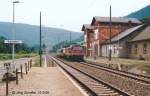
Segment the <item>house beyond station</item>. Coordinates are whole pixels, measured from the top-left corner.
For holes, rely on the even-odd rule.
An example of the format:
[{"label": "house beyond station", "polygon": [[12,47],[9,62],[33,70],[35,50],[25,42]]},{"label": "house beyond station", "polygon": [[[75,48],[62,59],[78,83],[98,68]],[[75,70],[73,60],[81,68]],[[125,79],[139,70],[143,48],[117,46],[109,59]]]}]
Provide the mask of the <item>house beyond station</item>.
[{"label": "house beyond station", "polygon": [[112,41],[110,45],[109,41],[104,42],[101,46],[102,46],[102,56],[107,57],[108,57],[109,49],[110,47],[112,51],[112,57],[130,58],[139,59],[143,59],[150,60],[150,26],[144,25],[138,25],[140,26],[133,27],[128,29],[113,37],[111,40]]},{"label": "house beyond station", "polygon": [[108,57],[109,55],[109,51],[111,47],[112,53],[112,57],[128,57],[129,46],[128,43],[131,39],[139,33],[139,30],[143,30],[141,29],[145,26],[143,25],[138,25],[138,26],[130,28],[122,32],[121,32],[117,35],[112,38],[111,39],[111,43],[110,45],[109,40],[101,44],[102,50],[102,56],[104,57]]},{"label": "house beyond station", "polygon": [[[85,47],[86,53],[85,51],[86,55],[84,56],[103,56],[102,51],[102,44],[103,44],[108,41],[109,37],[110,27],[109,17],[102,17],[96,16],[94,17],[93,18],[91,24],[84,24],[82,28],[82,30],[84,33],[84,42],[83,46]],[[111,35],[112,37],[116,36],[124,31],[137,26],[141,25],[141,22],[138,20],[134,18],[130,18],[116,17],[112,17],[111,28]]]},{"label": "house beyond station", "polygon": [[128,46],[129,52],[128,53],[128,57],[132,58],[136,58],[150,60],[150,26],[146,26],[143,30],[139,30],[139,34],[133,38],[133,39],[128,42]]}]

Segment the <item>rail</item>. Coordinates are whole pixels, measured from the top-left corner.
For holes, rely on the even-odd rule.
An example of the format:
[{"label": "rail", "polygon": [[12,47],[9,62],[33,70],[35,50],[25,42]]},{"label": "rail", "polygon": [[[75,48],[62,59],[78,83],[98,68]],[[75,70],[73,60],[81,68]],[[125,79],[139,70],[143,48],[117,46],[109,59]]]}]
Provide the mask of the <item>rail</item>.
[{"label": "rail", "polygon": [[[131,95],[123,91],[123,90],[121,90],[108,83],[105,82],[89,74],[84,72],[84,71],[78,69],[73,67],[71,65],[69,65],[63,61],[59,59],[59,58],[53,57],[53,59],[55,62],[57,62],[58,65],[61,66],[62,69],[65,70],[68,74],[72,76],[72,73],[69,73],[68,71],[56,61],[55,59],[59,60],[60,61],[64,64],[70,67],[70,68],[77,70],[78,72],[80,72],[81,74],[83,74],[89,77],[89,78],[91,78],[96,81],[106,86],[112,90],[113,90],[121,95],[123,95],[123,96],[132,96]],[[89,91],[93,94],[92,96],[99,96],[92,90],[90,88],[87,88],[87,86],[83,84],[85,84],[79,81],[79,80],[76,80],[79,81],[80,84],[85,87],[85,89],[86,89]],[[74,77],[73,78],[76,78],[75,80],[78,78]],[[55,59],[54,58],[55,58]]]}]

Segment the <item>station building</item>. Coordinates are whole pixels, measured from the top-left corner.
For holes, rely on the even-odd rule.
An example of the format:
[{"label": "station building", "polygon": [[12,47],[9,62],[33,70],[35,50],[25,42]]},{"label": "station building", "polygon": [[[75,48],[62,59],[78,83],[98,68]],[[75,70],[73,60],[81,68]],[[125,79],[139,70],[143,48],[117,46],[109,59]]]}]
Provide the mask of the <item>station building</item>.
[{"label": "station building", "polygon": [[94,39],[94,27],[89,24],[84,24],[82,28],[82,30],[84,33],[84,43],[83,43],[85,50],[85,56],[92,56],[93,55],[91,50],[93,50],[89,48],[92,48],[93,44],[92,46]]},{"label": "station building", "polygon": [[[96,16],[94,17],[93,18],[91,24],[87,25],[89,24],[84,24],[82,28],[82,30],[84,33],[84,44],[83,44],[85,48],[86,52],[86,56],[102,56],[102,48],[101,44],[102,44],[108,40],[109,38],[110,26],[109,17],[102,17]],[[130,28],[140,25],[141,23],[140,21],[134,18],[130,18],[116,17],[112,17],[111,20],[112,18],[111,27],[111,33],[112,37],[113,37],[120,33],[121,32],[122,32]]]}]

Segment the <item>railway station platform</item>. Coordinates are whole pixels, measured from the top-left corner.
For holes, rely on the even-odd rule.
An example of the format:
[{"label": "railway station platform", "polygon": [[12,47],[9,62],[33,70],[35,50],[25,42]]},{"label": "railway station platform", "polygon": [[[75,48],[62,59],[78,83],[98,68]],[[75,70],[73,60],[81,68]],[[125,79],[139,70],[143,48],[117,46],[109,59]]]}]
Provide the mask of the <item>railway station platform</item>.
[{"label": "railway station platform", "polygon": [[[9,92],[10,96],[84,96],[84,93],[71,82],[67,77],[59,68],[60,67],[48,67],[44,68],[36,67],[32,67],[28,75],[24,75],[24,77],[23,79],[19,79],[19,84],[17,85],[16,86],[15,82],[10,83]],[[0,96],[5,96],[3,92],[3,95],[1,92]],[[5,90],[1,88],[1,91],[4,92],[5,92]]]}]

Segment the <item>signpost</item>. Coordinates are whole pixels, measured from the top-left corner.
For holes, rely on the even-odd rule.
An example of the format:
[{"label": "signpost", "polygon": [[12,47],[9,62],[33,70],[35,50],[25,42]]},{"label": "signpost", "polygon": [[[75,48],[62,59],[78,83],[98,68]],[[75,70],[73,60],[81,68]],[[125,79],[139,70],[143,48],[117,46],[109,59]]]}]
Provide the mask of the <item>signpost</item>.
[{"label": "signpost", "polygon": [[4,43],[9,44],[22,44],[23,43],[22,40],[5,40]]},{"label": "signpost", "polygon": [[[4,43],[7,44],[12,44],[13,45],[18,44],[22,44],[23,43],[22,40],[5,40]],[[16,68],[15,69],[14,59],[13,57],[12,63],[13,61],[12,67],[13,65],[13,67],[14,72]],[[15,53],[13,52],[12,56],[14,57]]]}]

